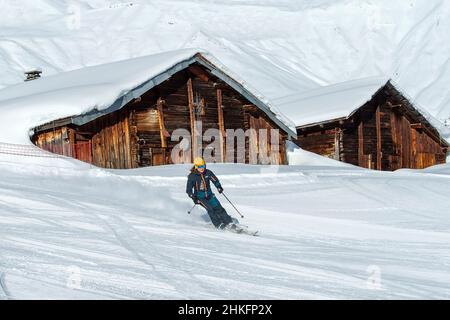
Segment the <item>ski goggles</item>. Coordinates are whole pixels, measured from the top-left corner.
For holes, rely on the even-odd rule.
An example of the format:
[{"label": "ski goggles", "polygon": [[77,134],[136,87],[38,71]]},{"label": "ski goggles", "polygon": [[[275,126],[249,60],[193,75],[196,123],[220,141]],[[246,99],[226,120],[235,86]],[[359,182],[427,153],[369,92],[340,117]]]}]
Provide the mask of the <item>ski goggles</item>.
[{"label": "ski goggles", "polygon": [[202,166],[198,166],[197,169],[206,169],[206,165],[200,165]]}]

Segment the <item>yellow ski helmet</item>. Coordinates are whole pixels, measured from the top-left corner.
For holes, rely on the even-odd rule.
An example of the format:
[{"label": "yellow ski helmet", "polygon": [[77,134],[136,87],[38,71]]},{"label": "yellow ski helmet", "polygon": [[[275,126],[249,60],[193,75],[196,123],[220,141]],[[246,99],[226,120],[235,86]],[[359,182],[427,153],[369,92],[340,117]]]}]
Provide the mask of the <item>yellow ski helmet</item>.
[{"label": "yellow ski helmet", "polygon": [[206,164],[205,160],[202,158],[201,157],[197,157],[196,159],[195,157],[194,164],[195,168],[197,169],[202,166],[205,166]]}]

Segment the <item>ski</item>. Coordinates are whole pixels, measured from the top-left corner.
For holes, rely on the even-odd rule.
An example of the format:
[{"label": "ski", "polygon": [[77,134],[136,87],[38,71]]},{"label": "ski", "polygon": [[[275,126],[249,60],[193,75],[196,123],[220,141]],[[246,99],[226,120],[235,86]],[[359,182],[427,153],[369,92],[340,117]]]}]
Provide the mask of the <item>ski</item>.
[{"label": "ski", "polygon": [[259,236],[259,231],[252,231],[242,227],[238,225],[234,225],[234,229],[233,227],[227,228],[225,230],[235,233],[240,234],[244,234],[252,236]]}]

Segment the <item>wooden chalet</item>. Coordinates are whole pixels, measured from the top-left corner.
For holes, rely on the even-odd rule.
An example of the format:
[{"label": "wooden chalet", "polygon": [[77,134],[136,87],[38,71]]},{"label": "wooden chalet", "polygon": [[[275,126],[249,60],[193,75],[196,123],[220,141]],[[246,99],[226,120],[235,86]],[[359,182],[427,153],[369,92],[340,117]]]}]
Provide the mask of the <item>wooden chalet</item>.
[{"label": "wooden chalet", "polygon": [[[294,132],[272,112],[271,108],[236,79],[226,73],[203,54],[197,53],[179,61],[158,74],[149,74],[146,79],[121,96],[109,107],[52,121],[35,128],[32,140],[37,146],[49,151],[65,155],[106,168],[123,169],[172,164],[171,151],[179,141],[171,141],[171,135],[174,130],[181,128],[193,133],[195,121],[202,121],[204,133],[209,128],[219,129],[222,134],[220,140],[222,152],[226,146],[225,131],[231,129],[267,128],[280,129],[278,164],[286,164],[285,141],[291,136],[296,136]],[[265,152],[270,149],[270,145],[265,146],[256,146],[258,152]],[[245,157],[248,164],[249,159],[248,140]],[[226,161],[223,151],[219,158],[219,162]],[[203,142],[203,149],[209,143]]]},{"label": "wooden chalet", "polygon": [[[420,169],[439,164],[445,163],[449,144],[442,138],[437,130],[423,114],[389,81],[377,79],[369,79],[368,81],[352,82],[343,85],[331,86],[326,89],[319,89],[302,97],[291,98],[290,106],[281,109],[287,116],[291,116],[296,123],[297,129],[297,135],[296,144],[306,150],[331,158],[348,163],[371,169],[391,171],[402,168]],[[287,105],[286,101],[279,103]]]}]

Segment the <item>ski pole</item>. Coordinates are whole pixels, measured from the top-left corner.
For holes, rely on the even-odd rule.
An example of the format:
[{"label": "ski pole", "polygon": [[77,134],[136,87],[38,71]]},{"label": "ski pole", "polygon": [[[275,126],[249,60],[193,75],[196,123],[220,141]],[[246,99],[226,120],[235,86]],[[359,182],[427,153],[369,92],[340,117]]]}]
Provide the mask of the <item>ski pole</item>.
[{"label": "ski pole", "polygon": [[225,193],[222,192],[222,194],[233,207],[238,213],[241,217],[241,218],[245,218],[244,217],[240,212],[235,206],[229,199],[225,194]]},{"label": "ski pole", "polygon": [[194,204],[194,205],[188,212],[188,214],[192,214],[191,213],[197,205],[198,204]]}]

